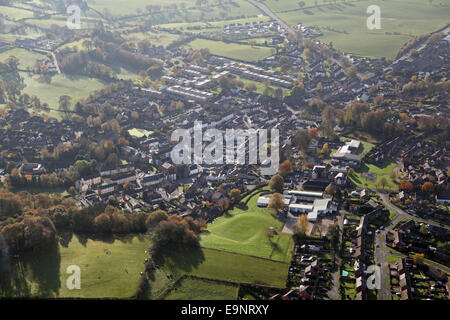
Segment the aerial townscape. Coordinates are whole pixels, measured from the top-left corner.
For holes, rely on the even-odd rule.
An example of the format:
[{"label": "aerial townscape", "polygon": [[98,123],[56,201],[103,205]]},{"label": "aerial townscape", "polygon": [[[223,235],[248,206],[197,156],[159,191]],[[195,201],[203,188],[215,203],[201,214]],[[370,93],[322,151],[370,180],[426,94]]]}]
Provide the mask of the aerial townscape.
[{"label": "aerial townscape", "polygon": [[[56,299],[69,298],[169,300],[446,300],[450,299],[450,0],[302,0],[0,0],[0,299]],[[373,4],[381,9],[381,28],[369,28],[367,8]],[[183,162],[174,159],[174,149],[184,142]],[[267,166],[276,166],[274,174],[268,174]]]}]

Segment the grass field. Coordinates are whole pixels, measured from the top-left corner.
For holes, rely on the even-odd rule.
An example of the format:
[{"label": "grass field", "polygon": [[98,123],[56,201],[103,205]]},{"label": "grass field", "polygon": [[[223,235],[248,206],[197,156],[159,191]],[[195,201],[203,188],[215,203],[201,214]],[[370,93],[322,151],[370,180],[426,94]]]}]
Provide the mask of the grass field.
[{"label": "grass field", "polygon": [[[42,103],[47,102],[51,108],[59,109],[59,97],[63,95],[68,95],[72,97],[71,101],[73,105],[82,98],[86,98],[94,91],[100,89],[106,85],[106,84],[96,79],[90,78],[83,76],[68,76],[61,74],[57,74],[53,76],[50,83],[48,83],[41,79],[39,75],[34,75],[31,77],[25,73],[20,73],[24,80],[26,86],[23,91],[31,95],[35,95],[39,97]],[[59,116],[55,114],[54,116]]]},{"label": "grass field", "polygon": [[236,285],[201,279],[191,278],[183,278],[177,287],[170,291],[166,297],[165,295],[165,300],[236,300],[238,293],[238,286]]},{"label": "grass field", "polygon": [[212,54],[223,56],[231,59],[235,59],[252,62],[258,61],[268,57],[272,55],[272,49],[267,47],[253,47],[249,45],[242,44],[228,43],[203,39],[197,39],[186,45],[189,47],[196,49],[208,48]]},{"label": "grass field", "polygon": [[0,61],[2,61],[6,60],[9,56],[14,56],[19,59],[19,69],[25,69],[29,67],[32,68],[35,64],[37,60],[45,59],[45,55],[32,51],[30,51],[25,49],[17,48],[13,48],[15,49],[8,50],[1,53],[0,54]]},{"label": "grass field", "polygon": [[[373,1],[343,2],[325,5],[319,1],[319,7],[307,8],[300,10],[279,13],[280,17],[290,25],[295,25],[300,22],[305,25],[314,26],[319,26],[323,35],[320,40],[326,43],[333,42],[334,47],[340,48],[347,52],[368,57],[384,57],[393,58],[404,43],[416,35],[428,33],[443,27],[449,22],[448,18],[450,14],[450,0],[431,3],[427,1],[419,0],[398,0],[394,1],[372,0]],[[381,12],[381,30],[369,30],[365,24],[369,16],[366,12],[368,5],[379,5]],[[294,10],[293,5],[288,5],[288,1],[284,0],[276,1],[272,0],[267,3],[278,11],[284,10]]]},{"label": "grass field", "polygon": [[14,21],[19,20],[24,18],[28,18],[33,17],[33,13],[32,11],[16,8],[5,6],[0,6],[0,12],[6,17],[10,20]]},{"label": "grass field", "polygon": [[[358,186],[362,188],[369,188],[374,189],[378,188],[374,185],[383,177],[387,179],[388,184],[385,189],[388,190],[396,190],[396,184],[393,180],[391,176],[392,170],[398,165],[395,163],[390,163],[384,167],[380,167],[362,162],[361,167],[357,170],[355,172],[353,176],[350,176],[350,180]],[[376,174],[376,179],[373,180],[364,178],[362,173],[369,173],[367,172]]]},{"label": "grass field", "polygon": [[[207,232],[201,235],[201,245],[205,247],[229,251],[282,261],[290,261],[293,245],[293,241],[290,235],[281,233],[283,223],[274,218],[271,214],[270,209],[264,208],[260,208],[256,206],[258,195],[256,195],[248,202],[248,208],[241,209],[236,207],[227,215],[218,218],[212,223],[208,225]],[[271,239],[265,234],[269,227],[275,227],[278,233]]]},{"label": "grass field", "polygon": [[[82,236],[64,235],[58,246],[38,254],[31,252],[21,254],[19,258],[11,261],[11,267],[6,271],[2,269],[2,273],[8,276],[0,278],[0,297],[57,297],[64,298],[71,297],[94,298],[106,297],[127,298],[134,296],[140,278],[140,274],[144,269],[144,259],[149,255],[144,252],[149,246],[149,241],[142,237],[125,237],[118,239],[110,239],[96,240],[88,239]],[[80,289],[68,290],[66,283],[70,274],[66,273],[67,267],[73,265],[80,266]]]},{"label": "grass field", "polygon": [[[150,285],[151,296],[155,298],[163,292],[169,284],[184,275],[190,275],[208,279],[227,281],[237,283],[255,284],[272,286],[277,287],[285,287],[289,264],[245,255],[203,248],[201,249],[193,249],[189,251],[183,250],[182,251],[172,250],[168,251],[162,259],[156,263],[159,267],[155,273]],[[167,276],[170,275],[171,279]]]},{"label": "grass field", "polygon": [[[163,2],[159,0],[136,0],[132,1],[120,0],[97,0],[89,6],[104,14],[106,9],[112,17],[143,15],[142,16],[147,18],[151,17],[154,24],[158,24],[174,22],[191,22],[204,20],[213,21],[228,19],[235,17],[250,17],[260,14],[258,9],[243,0],[224,1],[219,5],[211,1],[206,5],[204,4],[200,7],[196,5],[196,0],[167,0]],[[160,11],[150,13],[145,9],[149,5],[161,5]],[[172,4],[177,4],[177,8],[168,8]],[[185,9],[182,9],[181,4],[185,3]]]},{"label": "grass field", "polygon": [[[144,259],[149,256],[145,252],[149,246],[149,242],[142,237],[130,237],[112,242],[94,241],[89,239],[84,245],[74,238],[67,247],[60,247],[61,261],[60,276],[61,274],[61,287],[59,293],[59,297],[82,297],[86,298],[109,297],[122,297],[124,298],[133,296],[137,288],[140,277],[140,272],[144,271]],[[65,284],[67,277],[66,268],[71,265],[78,265],[81,269],[81,290],[68,290]]]}]

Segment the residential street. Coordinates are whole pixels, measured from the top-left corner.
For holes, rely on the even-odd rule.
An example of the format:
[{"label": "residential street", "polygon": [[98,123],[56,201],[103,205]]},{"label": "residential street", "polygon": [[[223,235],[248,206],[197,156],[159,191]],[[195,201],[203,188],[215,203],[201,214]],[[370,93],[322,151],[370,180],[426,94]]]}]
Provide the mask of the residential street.
[{"label": "residential street", "polygon": [[[392,255],[397,255],[390,252],[385,245],[386,234],[400,221],[405,218],[414,220],[432,225],[439,226],[438,223],[414,217],[392,204],[389,199],[389,195],[385,193],[377,192],[385,207],[396,212],[397,216],[392,220],[390,225],[379,232],[376,236],[375,258],[381,269],[381,289],[379,293],[379,300],[391,300],[391,292],[389,278],[388,258]],[[430,260],[426,259],[426,262],[450,274],[450,268],[445,267]],[[403,257],[406,255],[398,254],[398,255]],[[446,225],[445,228],[450,229]]]}]

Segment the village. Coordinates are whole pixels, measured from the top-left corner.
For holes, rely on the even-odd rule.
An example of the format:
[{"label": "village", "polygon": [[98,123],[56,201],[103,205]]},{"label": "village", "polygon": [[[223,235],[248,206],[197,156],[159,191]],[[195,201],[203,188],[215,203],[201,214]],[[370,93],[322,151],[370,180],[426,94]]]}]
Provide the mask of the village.
[{"label": "village", "polygon": [[[134,49],[133,56],[157,59],[161,64],[159,74],[141,81],[119,80],[79,101],[73,101],[73,109],[59,110],[63,117],[59,120],[44,113],[57,106],[40,106],[37,113],[29,106],[14,105],[0,115],[0,179],[2,186],[14,192],[41,192],[61,195],[64,199],[73,201],[77,210],[90,210],[94,208],[115,208],[126,216],[163,210],[169,216],[192,219],[213,226],[236,210],[273,213],[272,225],[262,231],[268,239],[288,239],[287,255],[277,261],[272,254],[259,258],[289,264],[283,284],[272,285],[243,282],[241,299],[252,297],[274,300],[385,300],[446,299],[450,298],[449,196],[448,97],[449,36],[431,40],[417,53],[391,61],[349,55],[317,40],[314,28],[297,23],[295,35],[276,20],[224,25],[219,33],[229,41],[268,36],[264,46],[276,46],[273,55],[252,63],[213,54],[204,49],[151,47]],[[178,142],[170,139],[171,133],[178,129],[193,130],[195,122],[202,122],[204,130],[215,129],[224,135],[228,129],[279,130],[280,166],[275,176],[261,174],[262,163],[252,164],[235,162],[175,164],[170,152]],[[17,39],[13,47],[34,51],[39,50],[50,54],[38,63],[38,73],[60,73],[58,41]],[[371,273],[377,267],[381,278],[379,288],[368,285]],[[246,152],[251,148],[248,136],[242,143]],[[282,200],[274,210],[274,194]],[[218,244],[216,250],[227,251],[227,247]],[[304,39],[304,48],[299,46],[299,38]],[[207,147],[209,141],[202,141],[201,148]]]}]

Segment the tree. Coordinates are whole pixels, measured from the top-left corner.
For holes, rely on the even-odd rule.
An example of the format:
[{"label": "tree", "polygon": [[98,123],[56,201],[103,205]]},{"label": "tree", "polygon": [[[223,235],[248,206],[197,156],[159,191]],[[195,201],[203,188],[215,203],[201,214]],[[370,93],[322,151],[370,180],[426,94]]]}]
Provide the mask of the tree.
[{"label": "tree", "polygon": [[434,192],[434,187],[433,183],[429,182],[426,182],[422,185],[421,190],[424,192],[426,192],[430,193]]},{"label": "tree", "polygon": [[293,139],[296,146],[300,148],[301,150],[306,151],[309,145],[310,141],[309,135],[307,130],[298,130],[295,134]]},{"label": "tree", "polygon": [[307,218],[307,215],[304,214],[299,217],[297,225],[300,232],[304,235],[308,232],[309,222]]},{"label": "tree", "polygon": [[414,187],[412,183],[410,182],[400,182],[398,185],[398,190],[401,191],[413,191],[414,189]]},{"label": "tree", "polygon": [[293,166],[290,160],[285,160],[279,167],[279,174],[284,177],[289,174],[289,173],[293,171]]},{"label": "tree", "polygon": [[71,103],[71,97],[67,95],[64,95],[59,97],[59,106],[62,111],[66,114],[66,117],[68,117],[68,113],[70,109]]},{"label": "tree", "polygon": [[416,253],[415,255],[414,253],[413,260],[416,265],[420,265],[424,263],[424,254],[422,253]]},{"label": "tree", "polygon": [[281,193],[283,189],[284,181],[283,177],[281,175],[277,174],[275,174],[271,179],[269,183],[269,187],[274,191],[279,192]]},{"label": "tree", "polygon": [[282,194],[278,193],[273,193],[270,198],[268,206],[268,208],[270,208],[274,209],[277,213],[283,209],[284,209],[285,205],[284,201],[284,197]]},{"label": "tree", "polygon": [[240,190],[236,188],[234,188],[229,192],[229,196],[232,200],[234,205],[240,202],[242,196]]},{"label": "tree", "polygon": [[156,227],[161,221],[169,219],[168,218],[168,216],[167,212],[159,209],[158,210],[151,212],[147,218],[145,222],[146,226],[150,229]]},{"label": "tree", "polygon": [[111,220],[109,215],[105,213],[103,213],[99,215],[94,219],[94,226],[96,231],[100,233],[110,233],[112,229],[112,225]]}]

